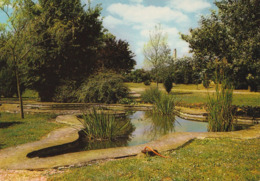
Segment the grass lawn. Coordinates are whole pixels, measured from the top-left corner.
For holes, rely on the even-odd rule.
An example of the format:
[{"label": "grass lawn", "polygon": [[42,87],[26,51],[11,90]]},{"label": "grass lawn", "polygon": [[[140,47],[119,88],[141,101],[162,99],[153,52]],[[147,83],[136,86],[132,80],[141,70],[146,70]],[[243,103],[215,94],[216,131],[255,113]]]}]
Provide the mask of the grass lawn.
[{"label": "grass lawn", "polygon": [[[178,84],[173,86],[171,94],[176,96],[180,101],[187,103],[206,103],[208,98],[208,94],[212,95],[212,93],[214,90],[214,85],[213,85],[208,89],[204,88],[201,83],[198,85],[198,89],[197,90],[197,85],[192,84],[186,85],[182,84]],[[234,90],[233,103],[234,105],[247,106],[260,106],[260,93],[252,92],[247,91],[249,90]],[[156,83],[152,83],[150,86],[146,86],[142,83],[125,83],[131,90],[137,92],[137,93],[141,93],[146,89],[150,87],[156,87]],[[164,91],[163,85],[159,83],[159,88]]]},{"label": "grass lawn", "polygon": [[195,140],[190,144],[180,149],[164,153],[162,154],[171,157],[166,159],[159,157],[131,158],[100,163],[95,164],[79,168],[68,169],[65,173],[51,176],[49,180],[130,180],[260,180],[260,151],[259,147],[260,143],[260,139],[246,140],[216,139],[205,139],[203,140]]},{"label": "grass lawn", "polygon": [[25,119],[20,119],[20,114],[0,113],[1,114],[0,121],[0,149],[4,148],[34,141],[38,140],[53,130],[63,126],[61,125],[63,124],[56,123],[54,119],[56,117],[55,115],[45,114],[37,114],[25,115]]}]

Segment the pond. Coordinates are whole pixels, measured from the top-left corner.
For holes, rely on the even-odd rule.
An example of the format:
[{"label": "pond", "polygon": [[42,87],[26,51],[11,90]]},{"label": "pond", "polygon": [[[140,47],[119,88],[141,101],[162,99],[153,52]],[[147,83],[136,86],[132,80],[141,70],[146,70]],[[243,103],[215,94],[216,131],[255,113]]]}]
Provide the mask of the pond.
[{"label": "pond", "polygon": [[[133,131],[128,135],[113,141],[90,141],[85,137],[83,132],[79,132],[80,137],[77,141],[70,143],[62,145],[51,147],[29,153],[27,156],[31,158],[36,157],[46,157],[58,155],[67,153],[91,150],[110,148],[114,147],[131,146],[137,145],[144,144],[157,139],[164,135],[174,132],[207,132],[207,128],[208,122],[203,122],[191,121],[180,118],[176,116],[164,116],[156,114],[152,114],[151,112],[139,111],[128,113],[125,119],[129,119],[131,122],[133,127]],[[238,128],[241,129],[241,127]]]}]

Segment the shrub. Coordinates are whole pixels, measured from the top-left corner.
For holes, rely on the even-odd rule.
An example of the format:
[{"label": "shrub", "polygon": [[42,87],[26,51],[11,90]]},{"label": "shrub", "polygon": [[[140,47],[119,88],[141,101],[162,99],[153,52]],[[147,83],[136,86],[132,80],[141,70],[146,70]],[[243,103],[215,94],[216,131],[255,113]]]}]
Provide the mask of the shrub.
[{"label": "shrub", "polygon": [[68,80],[64,81],[63,80],[62,84],[55,89],[55,93],[53,99],[53,101],[58,102],[66,102],[64,103],[73,102],[77,102],[76,89],[77,91],[76,81]]},{"label": "shrub", "polygon": [[210,83],[210,81],[206,75],[205,75],[202,82],[204,87],[207,88],[209,87]]},{"label": "shrub", "polygon": [[233,90],[230,85],[229,86],[225,80],[223,80],[222,83],[220,90],[219,88],[219,84],[216,84],[216,94],[215,94],[211,97],[212,96],[208,95],[208,101],[206,109],[207,109],[208,113],[208,118],[207,116],[208,124],[208,130],[214,132],[230,131],[233,129],[233,125],[234,119],[232,105]]},{"label": "shrub", "polygon": [[148,80],[146,80],[145,82],[144,80],[144,85],[148,86],[152,83]]},{"label": "shrub", "polygon": [[159,97],[155,97],[154,106],[154,112],[160,114],[165,115],[169,115],[174,113],[175,103],[175,98],[173,96],[165,94],[161,94],[161,96]]},{"label": "shrub", "polygon": [[145,102],[146,103],[154,103],[155,99],[156,98],[160,98],[161,94],[161,92],[157,89],[159,88],[148,88],[150,89],[146,89],[141,95],[141,101]]},{"label": "shrub", "polygon": [[82,125],[83,124],[84,128],[83,130],[89,140],[115,140],[116,138],[128,136],[134,129],[134,128],[130,121],[128,120],[124,121],[116,120],[115,115],[113,115],[105,114],[102,110],[99,114],[94,107],[93,108],[92,112],[85,112],[83,115],[83,120],[81,120]]},{"label": "shrub", "polygon": [[136,104],[136,103],[133,99],[129,98],[122,98],[124,99],[120,99],[119,102],[121,104]]},{"label": "shrub", "polygon": [[86,102],[105,103],[115,103],[119,101],[120,99],[125,98],[128,96],[129,90],[123,83],[123,78],[119,75],[112,73],[109,72],[105,73],[100,73],[88,79],[87,82],[83,83],[83,84],[77,93],[80,102]]},{"label": "shrub", "polygon": [[172,85],[172,80],[170,76],[167,76],[163,83],[164,87],[168,94],[169,94],[173,86]]}]

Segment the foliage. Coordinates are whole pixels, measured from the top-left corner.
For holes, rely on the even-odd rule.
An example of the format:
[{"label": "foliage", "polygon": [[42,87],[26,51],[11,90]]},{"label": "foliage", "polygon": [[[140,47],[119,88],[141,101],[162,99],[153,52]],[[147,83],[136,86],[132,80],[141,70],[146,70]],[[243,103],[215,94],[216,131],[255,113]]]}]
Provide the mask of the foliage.
[{"label": "foliage", "polygon": [[55,93],[52,99],[53,101],[58,102],[69,103],[73,102],[77,102],[77,98],[76,96],[77,90],[76,81],[69,80],[66,80],[62,81],[61,85],[56,88]]},{"label": "foliage", "polygon": [[81,87],[77,92],[77,98],[78,96],[80,102],[92,102],[99,103],[97,102],[104,103],[115,103],[119,101],[120,99],[128,97],[129,90],[128,89],[123,83],[123,79],[120,75],[109,72],[104,72],[106,73],[100,73],[89,78]]},{"label": "foliage", "polygon": [[210,81],[208,75],[205,73],[203,77],[203,78],[202,82],[204,87],[207,88],[209,87],[210,83]]},{"label": "foliage", "polygon": [[129,73],[124,75],[124,81],[127,82],[133,82],[138,83],[142,82],[149,81],[151,80],[151,76],[149,71],[145,71],[144,69],[137,69],[135,70],[134,70]]},{"label": "foliage", "polygon": [[126,104],[135,105],[136,103],[136,101],[130,98],[123,98],[119,100],[119,104]]},{"label": "foliage", "polygon": [[167,76],[163,83],[164,87],[168,94],[170,93],[173,86],[172,84],[172,80],[170,76]]},{"label": "foliage", "polygon": [[152,83],[148,80],[146,80],[145,82],[144,80],[144,85],[148,86]]},{"label": "foliage", "polygon": [[[214,10],[209,17],[201,17],[200,24],[200,28],[190,29],[190,35],[182,35],[182,38],[189,43],[192,52],[198,57],[202,68],[214,72],[214,61],[216,58],[220,59],[227,58],[228,66],[227,76],[231,78],[231,80],[235,86],[235,88],[246,88],[250,85],[251,90],[256,91],[260,81],[260,66],[259,62],[260,46],[259,42],[260,38],[260,29],[258,19],[260,9],[259,0],[247,0],[243,1],[231,0],[230,1],[222,0],[215,3],[218,9],[217,13]],[[208,77],[213,80],[215,78]]]},{"label": "foliage", "polygon": [[214,132],[232,131],[233,127],[234,118],[232,106],[233,90],[230,86],[226,81],[227,80],[223,80],[221,85],[221,89],[219,91],[219,86],[217,83],[216,88],[216,95],[213,95],[213,97],[209,96],[208,99],[207,107],[208,115],[207,119],[208,121],[208,130]]},{"label": "foliage", "polygon": [[152,87],[148,88],[150,89],[145,89],[145,91],[141,93],[141,101],[145,102],[146,103],[154,103],[156,98],[160,99],[159,98],[161,97],[161,93],[158,88]]},{"label": "foliage", "polygon": [[169,95],[161,93],[161,96],[159,98],[157,97],[154,98],[154,112],[160,114],[165,115],[169,115],[174,114],[176,103],[175,98],[171,95]]},{"label": "foliage", "polygon": [[105,114],[102,110],[99,114],[96,109],[93,106],[92,112],[85,112],[83,115],[83,120],[81,120],[82,125],[83,124],[84,128],[83,130],[89,140],[115,140],[120,137],[123,137],[127,135],[133,131],[133,126],[129,120],[123,121],[116,120],[116,119],[115,115],[113,115]]},{"label": "foliage", "polygon": [[106,35],[104,42],[105,45],[100,47],[100,49],[98,52],[99,56],[97,66],[98,66],[103,69],[106,69],[111,70],[117,73],[128,73],[133,69],[136,64],[136,61],[132,58],[136,55],[130,50],[128,42],[121,40],[122,39],[116,40],[115,36],[110,35]]},{"label": "foliage", "polygon": [[167,37],[163,31],[160,25],[159,26],[155,26],[155,27],[154,31],[150,32],[149,39],[149,41],[145,44],[143,48],[143,52],[145,59],[145,61],[147,65],[155,70],[155,74],[157,85],[158,85],[159,76],[158,78],[159,72],[159,68],[167,62],[169,61],[170,57],[170,49],[167,42]]},{"label": "foliage", "polygon": [[36,31],[33,35],[36,40],[44,40],[36,46],[25,63],[25,66],[28,67],[26,72],[27,80],[27,86],[38,91],[41,101],[51,101],[55,93],[57,86],[61,86],[63,80],[69,80],[76,81],[78,85],[89,76],[94,70],[97,57],[96,51],[101,46],[102,42],[103,32],[102,19],[99,18],[101,10],[99,6],[92,8],[91,7],[84,9],[80,0],[53,0],[48,0],[44,1],[39,1],[39,4],[33,4],[37,7],[36,12],[31,12],[35,18],[40,20],[32,22]]}]

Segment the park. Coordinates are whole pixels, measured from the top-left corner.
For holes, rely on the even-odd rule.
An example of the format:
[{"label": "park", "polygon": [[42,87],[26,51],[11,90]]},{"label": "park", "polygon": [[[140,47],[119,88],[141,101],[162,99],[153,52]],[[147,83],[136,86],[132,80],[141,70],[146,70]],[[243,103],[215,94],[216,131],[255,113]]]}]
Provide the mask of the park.
[{"label": "park", "polygon": [[[260,8],[258,0],[236,1],[221,0],[214,3],[214,9],[198,19],[198,26],[191,28],[187,31],[177,33],[180,40],[186,42],[189,48],[189,54],[182,54],[181,48],[171,48],[169,40],[174,29],[167,27],[164,21],[149,25],[149,31],[141,35],[146,38],[139,51],[133,50],[134,43],[119,36],[132,33],[123,32],[112,34],[114,24],[109,14],[107,19],[111,20],[110,25],[102,16],[104,12],[108,12],[115,6],[130,9],[122,13],[129,15],[129,11],[135,7],[133,13],[141,7],[143,12],[150,8],[154,11],[155,5],[145,5],[145,1],[130,1],[138,4],[112,4],[106,9],[107,4],[97,4],[89,0],[85,5],[79,0],[74,1],[58,0],[18,0],[10,1],[2,0],[0,4],[1,16],[6,18],[0,20],[0,180],[260,180],[260,124],[260,73],[259,20],[257,16]],[[163,10],[173,16],[167,7]],[[126,17],[124,24],[131,23]]]}]

